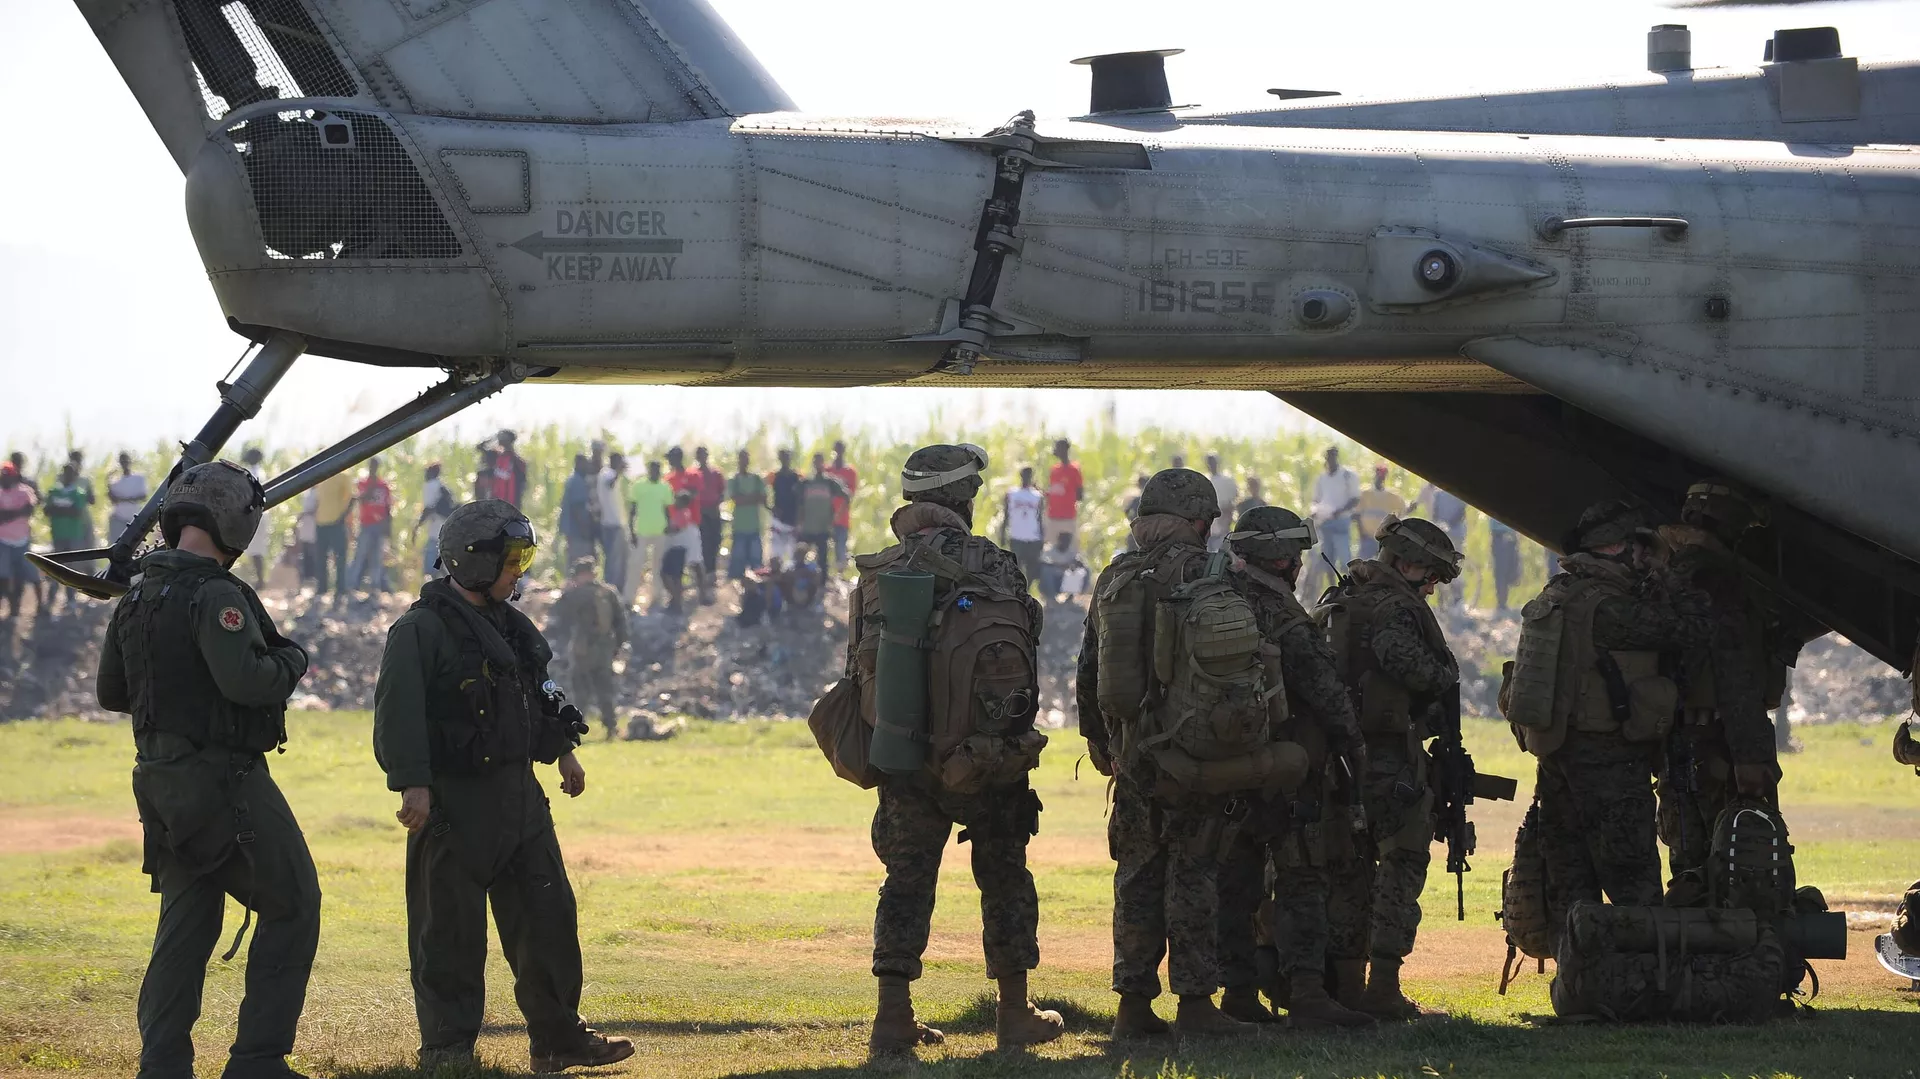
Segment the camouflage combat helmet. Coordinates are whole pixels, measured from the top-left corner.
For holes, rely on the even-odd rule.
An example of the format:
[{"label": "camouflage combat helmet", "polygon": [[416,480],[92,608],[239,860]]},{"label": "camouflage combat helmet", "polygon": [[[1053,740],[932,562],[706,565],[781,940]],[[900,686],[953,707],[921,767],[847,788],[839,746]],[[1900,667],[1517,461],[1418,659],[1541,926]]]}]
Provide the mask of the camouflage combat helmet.
[{"label": "camouflage combat helmet", "polygon": [[1227,539],[1234,552],[1244,558],[1277,562],[1294,558],[1315,545],[1318,539],[1311,519],[1304,520],[1290,510],[1274,506],[1263,506],[1251,509],[1242,514]]},{"label": "camouflage combat helmet", "polygon": [[1190,469],[1170,468],[1155,473],[1142,490],[1138,510],[1140,517],[1166,513],[1186,520],[1212,520],[1218,518],[1221,512],[1216,491],[1208,477]]},{"label": "camouflage combat helmet", "polygon": [[1417,518],[1402,519],[1389,513],[1375,536],[1382,553],[1412,564],[1425,567],[1437,575],[1442,583],[1451,582],[1459,576],[1462,556],[1453,546],[1446,532],[1431,522]]},{"label": "camouflage combat helmet", "polygon": [[531,523],[511,503],[497,499],[486,499],[464,504],[454,509],[440,530],[440,563],[458,585],[474,591],[485,591],[498,580],[504,566],[511,560],[523,571],[531,564],[538,543]]},{"label": "camouflage combat helmet", "polygon": [[1638,505],[1624,498],[1595,503],[1584,510],[1565,546],[1570,550],[1592,551],[1602,547],[1628,543],[1636,538],[1652,536],[1645,513]]},{"label": "camouflage combat helmet", "polygon": [[162,507],[162,534],[169,546],[177,544],[181,529],[190,525],[204,529],[220,549],[234,556],[243,553],[255,535],[265,508],[263,488],[249,471],[231,462],[216,461],[190,468],[168,487]]},{"label": "camouflage combat helmet", "polygon": [[1736,538],[1747,529],[1766,525],[1768,514],[1764,504],[1743,488],[1725,479],[1709,477],[1695,483],[1688,489],[1682,507],[1682,519],[1697,525],[1709,523],[1726,539]]},{"label": "camouflage combat helmet", "polygon": [[938,444],[919,448],[907,458],[901,473],[902,495],[905,501],[927,501],[956,508],[969,506],[983,484],[981,475],[989,465],[988,454],[981,447],[970,444]]},{"label": "camouflage combat helmet", "polygon": [[598,562],[595,556],[585,555],[573,559],[569,565],[569,577],[576,577],[584,573],[591,575],[597,571]]}]

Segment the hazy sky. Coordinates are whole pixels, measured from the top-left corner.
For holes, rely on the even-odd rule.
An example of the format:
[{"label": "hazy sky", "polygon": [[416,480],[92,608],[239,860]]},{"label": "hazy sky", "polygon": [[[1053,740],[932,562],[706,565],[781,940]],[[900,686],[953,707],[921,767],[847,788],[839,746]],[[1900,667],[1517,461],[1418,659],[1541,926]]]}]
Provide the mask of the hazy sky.
[{"label": "hazy sky", "polygon": [[[803,110],[825,113],[960,116],[994,123],[1025,107],[1044,115],[1076,115],[1086,107],[1086,69],[1067,64],[1072,57],[1121,49],[1184,47],[1168,68],[1175,100],[1216,108],[1259,106],[1273,85],[1398,94],[1600,81],[1644,71],[1646,30],[1657,21],[1691,24],[1696,67],[1754,64],[1775,27],[1837,25],[1847,52],[1865,59],[1920,58],[1920,0],[1886,0],[1686,10],[1635,0],[1542,3],[1537,0],[1345,0],[1336,4],[1275,0],[1219,0],[1209,6],[1120,0],[972,0],[961,9],[895,0],[711,0]],[[210,384],[230,367],[244,343],[225,329],[183,220],[181,176],[75,8],[64,0],[0,0],[0,90],[8,165],[0,174],[7,224],[0,232],[0,374],[7,388],[0,437],[11,445],[53,445],[70,426],[80,442],[96,448],[190,437],[216,401]],[[463,431],[556,420],[632,434],[717,433],[764,419],[802,421],[825,410],[918,428],[934,407],[1034,415],[1061,429],[1075,428],[1117,395],[1071,391],[781,390],[518,387],[454,420]],[[268,411],[239,437],[276,443],[310,443],[346,431],[433,381],[430,373],[392,373],[305,357],[281,385]],[[1269,395],[1188,392],[1117,394],[1122,424],[1162,420],[1193,427],[1224,421],[1239,434],[1300,421]]]}]

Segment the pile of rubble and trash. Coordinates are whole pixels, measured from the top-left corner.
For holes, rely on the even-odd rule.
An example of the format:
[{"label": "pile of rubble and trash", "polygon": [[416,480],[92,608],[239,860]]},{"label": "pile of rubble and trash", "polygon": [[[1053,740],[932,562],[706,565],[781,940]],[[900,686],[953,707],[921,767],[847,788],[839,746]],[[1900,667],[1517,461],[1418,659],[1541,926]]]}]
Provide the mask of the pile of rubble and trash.
[{"label": "pile of rubble and trash", "polygon": [[[631,619],[631,646],[615,662],[621,722],[627,737],[654,737],[688,719],[804,718],[817,697],[843,674],[849,581],[836,581],[817,607],[787,610],[777,619],[742,626],[731,588],[713,606],[690,606],[688,615],[638,614]],[[365,710],[371,707],[387,629],[413,602],[408,595],[364,596],[340,602],[305,591],[269,589],[261,598],[282,632],[306,646],[313,662],[290,705],[308,710]],[[84,601],[43,618],[32,610],[0,624],[0,719],[65,716],[117,721],[94,702],[93,679],[111,605]],[[1813,724],[1905,714],[1910,704],[1909,684],[1894,670],[1840,638],[1830,635],[1807,644],[1793,673],[1788,711],[1792,724]],[[1461,662],[1463,709],[1472,715],[1495,715],[1500,665],[1513,654],[1520,630],[1517,614],[1443,608],[1440,621]],[[1046,604],[1040,655],[1042,679],[1038,724],[1052,729],[1074,725],[1074,681],[1086,613],[1086,596]],[[538,625],[558,591],[534,589],[519,602]],[[561,659],[553,673],[564,686],[568,673]]]}]

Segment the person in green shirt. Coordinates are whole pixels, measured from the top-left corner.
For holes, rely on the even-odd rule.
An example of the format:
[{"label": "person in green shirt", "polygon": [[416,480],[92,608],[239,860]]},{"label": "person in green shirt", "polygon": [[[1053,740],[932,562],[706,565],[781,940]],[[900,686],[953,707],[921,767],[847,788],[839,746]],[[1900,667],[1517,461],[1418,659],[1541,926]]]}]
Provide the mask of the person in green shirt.
[{"label": "person in green shirt", "polygon": [[673,492],[671,486],[663,481],[661,461],[648,461],[646,475],[631,484],[627,497],[627,524],[631,544],[622,599],[629,608],[634,607],[643,579],[650,575],[652,584],[648,594],[650,609],[661,596],[660,567],[667,545],[667,510],[672,505]]},{"label": "person in green shirt", "polygon": [[738,472],[728,480],[727,495],[733,506],[728,575],[730,580],[741,581],[748,570],[760,568],[762,561],[762,531],[767,502],[767,485],[765,479],[750,470],[750,454],[744,449],[737,454]]},{"label": "person in green shirt", "polygon": [[[46,491],[43,502],[43,510],[49,521],[53,549],[59,551],[82,549],[92,545],[91,524],[88,508],[92,494],[82,485],[75,464],[69,463],[61,467],[57,483]],[[47,608],[50,613],[63,593],[70,611],[76,602],[72,587],[51,591]]]},{"label": "person in green shirt", "polygon": [[799,484],[800,509],[797,532],[798,541],[812,551],[823,578],[828,574],[826,552],[830,546],[835,514],[835,500],[849,498],[850,494],[841,479],[826,471],[825,454],[815,453],[812,460],[813,474]]}]

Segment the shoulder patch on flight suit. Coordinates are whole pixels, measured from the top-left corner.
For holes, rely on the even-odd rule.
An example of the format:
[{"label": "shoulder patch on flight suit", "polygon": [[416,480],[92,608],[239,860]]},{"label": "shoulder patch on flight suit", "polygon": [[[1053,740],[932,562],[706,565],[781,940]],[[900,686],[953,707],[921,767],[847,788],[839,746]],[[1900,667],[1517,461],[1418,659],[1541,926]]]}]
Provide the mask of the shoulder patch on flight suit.
[{"label": "shoulder patch on flight suit", "polygon": [[222,629],[231,632],[239,632],[245,627],[246,623],[244,612],[236,607],[229,606],[222,609],[218,616],[218,623]]}]

